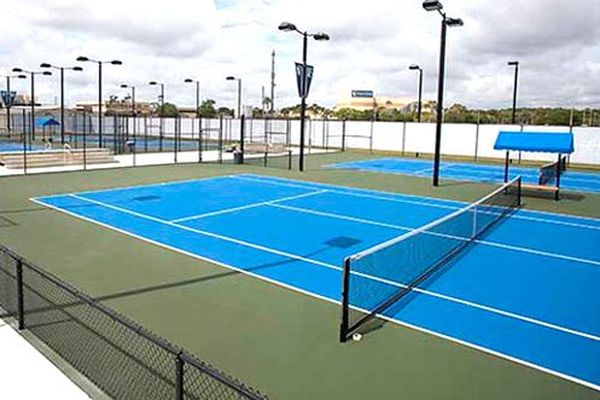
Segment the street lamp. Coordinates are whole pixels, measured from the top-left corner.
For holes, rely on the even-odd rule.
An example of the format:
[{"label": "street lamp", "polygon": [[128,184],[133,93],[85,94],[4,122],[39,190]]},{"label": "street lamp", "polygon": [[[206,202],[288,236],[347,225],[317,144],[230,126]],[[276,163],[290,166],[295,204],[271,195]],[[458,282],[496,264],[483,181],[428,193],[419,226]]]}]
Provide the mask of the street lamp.
[{"label": "street lamp", "polygon": [[233,76],[230,76],[226,77],[226,80],[231,81],[237,80],[238,84],[237,106],[237,117],[240,118],[241,116],[241,106],[242,86],[242,80],[241,78],[237,78]]},{"label": "street lamp", "polygon": [[[307,47],[308,37],[312,37],[317,41],[326,41],[330,40],[330,36],[324,32],[311,33],[299,30],[293,23],[287,22],[283,22],[279,25],[278,29],[285,32],[296,32],[303,36],[303,43],[302,64],[303,68],[302,73],[302,84],[305,92],[307,87]],[[299,170],[304,171],[305,122],[306,106],[306,101],[307,93],[303,93],[302,92],[301,101],[301,113],[300,117],[301,121],[300,142],[300,147]]]},{"label": "street lamp", "polygon": [[446,35],[447,27],[457,27],[463,25],[463,21],[458,18],[453,18],[447,17],[446,13],[442,11],[443,6],[439,0],[427,0],[423,2],[423,8],[427,11],[436,11],[442,16],[441,29],[440,59],[439,63],[438,82],[438,94],[437,105],[435,151],[434,156],[433,179],[433,186],[439,186],[440,155],[441,147],[441,139],[443,116],[443,104],[445,67]]},{"label": "street lamp", "polygon": [[3,75],[6,79],[6,84],[7,88],[6,90],[7,94],[7,98],[5,104],[7,112],[7,131],[10,136],[11,133],[11,116],[10,112],[12,107],[13,100],[11,94],[11,78],[26,79],[26,75],[21,74],[13,75]]},{"label": "street lamp", "polygon": [[13,68],[12,72],[30,74],[31,84],[31,134],[30,132],[31,139],[35,140],[35,75],[42,75],[49,76],[53,74],[49,71],[30,71],[19,68]]},{"label": "street lamp", "polygon": [[103,147],[103,142],[102,137],[103,133],[102,124],[102,65],[105,64],[118,65],[122,65],[122,61],[116,60],[106,61],[94,60],[84,56],[80,56],[75,59],[79,62],[92,62],[98,64],[98,119],[99,147]]},{"label": "street lamp", "polygon": [[[132,109],[132,115],[135,119],[136,115],[136,109],[135,96],[136,90],[135,86],[125,84],[121,84],[120,87],[124,89],[128,89],[127,88],[131,89]],[[134,131],[135,129],[136,124],[134,122]]]},{"label": "street lamp", "polygon": [[79,66],[71,67],[60,67],[47,63],[42,63],[39,68],[50,68],[60,70],[60,81],[61,103],[61,144],[65,144],[65,125],[64,116],[65,108],[64,101],[65,97],[64,90],[64,71],[66,70],[79,71],[83,71],[83,68]]},{"label": "street lamp", "polygon": [[200,108],[199,110],[200,104],[200,83],[198,80],[190,79],[192,78],[188,78],[184,80],[184,83],[195,83],[196,89],[195,97],[196,99],[196,118],[200,118]]},{"label": "street lamp", "polygon": [[417,118],[418,122],[421,122],[422,108],[422,98],[423,76],[423,69],[418,65],[414,64],[410,66],[409,65],[409,70],[418,70],[419,72],[419,76],[418,97],[418,113]]},{"label": "street lamp", "polygon": [[160,86],[160,101],[159,124],[159,152],[163,152],[163,127],[164,107],[164,97],[165,99],[164,90],[164,83],[159,83],[155,81],[150,81],[148,84],[151,86]]},{"label": "street lamp", "polygon": [[514,125],[516,122],[516,115],[517,93],[518,80],[519,66],[519,61],[509,61],[511,62],[507,62],[508,66],[514,66],[515,68],[514,79],[513,96],[512,117],[512,124]]}]

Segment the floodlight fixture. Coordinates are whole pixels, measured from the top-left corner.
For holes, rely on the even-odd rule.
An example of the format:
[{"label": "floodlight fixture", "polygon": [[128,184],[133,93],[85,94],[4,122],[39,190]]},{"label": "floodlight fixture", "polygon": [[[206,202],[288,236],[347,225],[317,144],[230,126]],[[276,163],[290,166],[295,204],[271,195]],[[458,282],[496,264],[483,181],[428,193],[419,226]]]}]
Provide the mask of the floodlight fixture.
[{"label": "floodlight fixture", "polygon": [[422,5],[425,10],[428,11],[440,11],[444,8],[441,2],[437,0],[425,0]]},{"label": "floodlight fixture", "polygon": [[278,29],[282,31],[288,32],[293,31],[298,31],[297,27],[293,24],[288,22],[283,22],[279,25]]}]

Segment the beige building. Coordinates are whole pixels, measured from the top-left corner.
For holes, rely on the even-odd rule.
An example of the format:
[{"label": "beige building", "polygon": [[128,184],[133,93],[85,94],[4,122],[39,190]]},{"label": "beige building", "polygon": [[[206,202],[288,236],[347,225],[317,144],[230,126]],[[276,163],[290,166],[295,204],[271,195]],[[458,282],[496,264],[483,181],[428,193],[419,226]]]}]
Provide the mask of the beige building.
[{"label": "beige building", "polygon": [[334,109],[336,110],[345,109],[351,109],[359,111],[363,111],[372,110],[373,108],[382,109],[399,109],[405,111],[409,111],[411,104],[415,102],[413,99],[392,97],[388,96],[377,96],[373,98],[357,97],[353,97],[349,96],[338,101]]},{"label": "beige building", "polygon": [[[102,105],[103,113],[123,115],[131,114],[132,109],[132,105],[131,101],[124,101],[119,100],[115,101],[104,101]],[[137,102],[136,100],[135,109],[137,115],[150,115],[156,112],[155,104],[146,102]],[[98,102],[88,101],[77,103],[75,107],[76,111],[91,113],[98,113]]]}]

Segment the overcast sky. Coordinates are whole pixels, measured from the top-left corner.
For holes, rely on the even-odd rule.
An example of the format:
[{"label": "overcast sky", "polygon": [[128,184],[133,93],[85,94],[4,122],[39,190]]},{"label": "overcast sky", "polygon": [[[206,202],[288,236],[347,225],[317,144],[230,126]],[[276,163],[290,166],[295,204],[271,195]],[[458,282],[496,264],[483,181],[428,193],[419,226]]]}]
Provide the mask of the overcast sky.
[{"label": "overcast sky", "polygon": [[[155,80],[166,83],[166,100],[182,105],[193,105],[195,87],[182,83],[185,77],[197,78],[202,84],[202,98],[212,98],[222,105],[235,106],[236,86],[224,80],[227,74],[243,78],[245,103],[259,106],[261,86],[270,87],[270,51],[276,50],[276,107],[298,104],[293,63],[301,58],[301,38],[298,34],[278,32],[279,22],[289,20],[303,30],[328,32],[331,42],[309,42],[309,63],[315,65],[315,74],[309,101],[331,107],[353,89],[371,89],[381,96],[416,97],[416,72],[407,70],[411,63],[419,63],[425,70],[425,99],[435,99],[439,50],[440,16],[423,11],[420,0],[143,0],[1,0],[0,8],[3,24],[0,40],[0,75],[17,66],[27,69],[36,68],[42,62],[72,66],[79,55],[105,60],[120,59],[124,66],[105,66],[104,95],[125,95],[121,82],[138,86],[138,99],[156,101],[157,88],[148,86],[147,81]],[[515,59],[521,62],[519,105],[524,106],[600,106],[600,7],[584,0],[443,0],[448,16],[463,18],[465,27],[449,29],[446,105],[458,102],[471,107],[511,107],[513,71],[505,62]],[[67,77],[67,100],[68,104],[97,98],[97,66],[84,63],[85,72],[70,72]],[[51,103],[58,95],[59,83],[57,77],[37,77],[36,91],[42,101]],[[28,92],[28,81],[18,81],[13,86]]]}]

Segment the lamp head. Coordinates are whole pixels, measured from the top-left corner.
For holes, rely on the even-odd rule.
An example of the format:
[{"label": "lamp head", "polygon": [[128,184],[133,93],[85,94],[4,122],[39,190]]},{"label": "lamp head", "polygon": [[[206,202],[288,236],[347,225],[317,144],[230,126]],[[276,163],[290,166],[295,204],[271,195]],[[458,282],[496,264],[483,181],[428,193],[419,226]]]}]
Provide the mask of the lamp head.
[{"label": "lamp head", "polygon": [[77,57],[76,61],[81,62],[85,62],[90,61],[88,57],[82,56],[78,56],[80,57]]},{"label": "lamp head", "polygon": [[237,79],[233,76],[228,76],[227,75],[226,80],[231,81],[235,80]]},{"label": "lamp head", "polygon": [[14,68],[13,67],[12,72],[17,72],[17,73],[21,72],[25,72],[20,68]]},{"label": "lamp head", "polygon": [[464,23],[462,19],[458,18],[447,18],[445,24],[449,27],[459,27],[464,25]]},{"label": "lamp head", "polygon": [[28,77],[25,75],[21,74],[16,76],[18,77],[16,78],[21,79],[25,79]]},{"label": "lamp head", "polygon": [[121,84],[120,87],[123,88],[127,88],[130,87],[126,84]]},{"label": "lamp head", "polygon": [[437,0],[425,0],[422,5],[425,10],[428,11],[439,11],[443,9],[443,6],[441,2]]},{"label": "lamp head", "polygon": [[52,72],[48,71],[43,71],[42,74],[43,75],[49,76],[52,75]]},{"label": "lamp head", "polygon": [[193,80],[189,78],[187,78],[183,81],[186,83],[193,83]]},{"label": "lamp head", "polygon": [[279,25],[278,29],[285,32],[296,31],[297,31],[297,27],[293,24],[288,22],[283,22]]},{"label": "lamp head", "polygon": [[47,63],[42,63],[41,65],[40,63],[40,68],[51,68],[52,66],[51,64]]},{"label": "lamp head", "polygon": [[510,66],[517,66],[519,65],[519,61],[509,61],[508,64]]},{"label": "lamp head", "polygon": [[83,68],[79,66],[76,66],[71,69],[74,71],[83,71]]},{"label": "lamp head", "polygon": [[152,86],[157,85],[157,82],[155,81],[150,81],[148,84]]},{"label": "lamp head", "polygon": [[415,64],[413,64],[409,66],[409,70],[419,70],[421,69],[419,65]]},{"label": "lamp head", "polygon": [[326,33],[322,32],[319,32],[313,35],[313,36],[315,40],[320,41],[326,41],[330,40],[330,36]]},{"label": "lamp head", "polygon": [[118,60],[113,60],[109,62],[111,63],[109,64],[116,65],[122,65],[122,61]]}]

